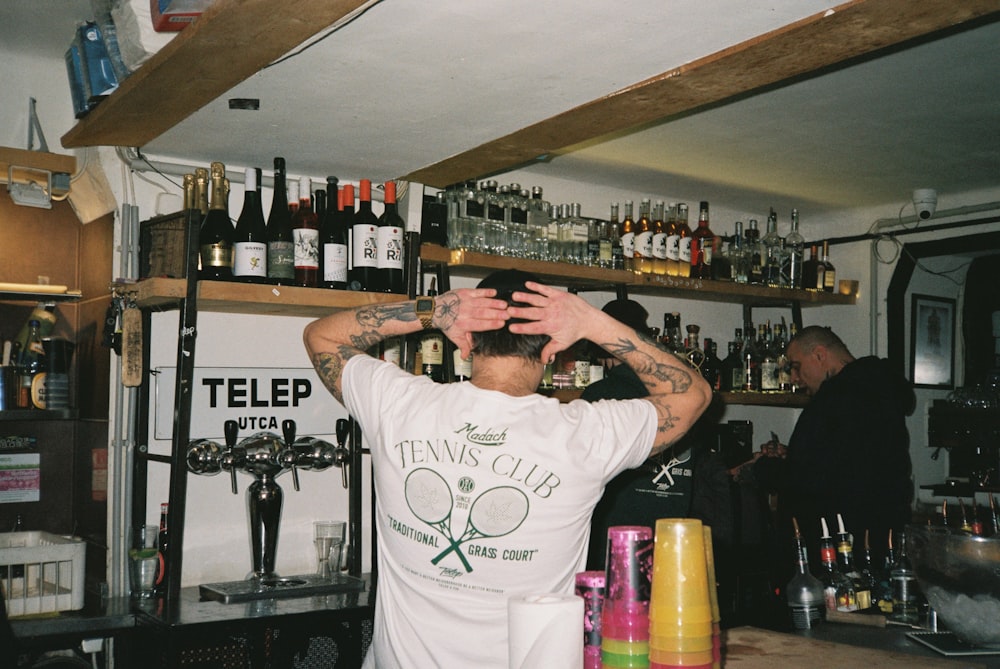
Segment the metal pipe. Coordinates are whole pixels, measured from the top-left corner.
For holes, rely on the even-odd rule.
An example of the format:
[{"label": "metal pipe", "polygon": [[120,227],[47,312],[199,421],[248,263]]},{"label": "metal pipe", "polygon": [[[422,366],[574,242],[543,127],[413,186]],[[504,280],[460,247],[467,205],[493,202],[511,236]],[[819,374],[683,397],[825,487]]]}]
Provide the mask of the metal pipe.
[{"label": "metal pipe", "polygon": [[[933,217],[934,219],[938,219],[996,210],[1000,209],[1000,201],[996,201],[985,203],[965,206],[942,210],[937,211]],[[925,222],[925,219],[919,219],[916,214],[903,217],[877,219],[873,227],[873,231],[877,232],[885,228],[919,222]]]}]

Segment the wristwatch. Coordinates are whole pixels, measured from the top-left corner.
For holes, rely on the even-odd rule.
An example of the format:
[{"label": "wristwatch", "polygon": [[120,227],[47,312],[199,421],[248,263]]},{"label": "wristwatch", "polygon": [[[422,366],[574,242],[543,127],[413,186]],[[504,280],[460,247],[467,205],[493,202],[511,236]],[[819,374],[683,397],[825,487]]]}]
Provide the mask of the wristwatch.
[{"label": "wristwatch", "polygon": [[416,314],[419,319],[424,330],[433,329],[432,319],[435,307],[435,301],[433,297],[418,297],[415,302],[414,309]]}]

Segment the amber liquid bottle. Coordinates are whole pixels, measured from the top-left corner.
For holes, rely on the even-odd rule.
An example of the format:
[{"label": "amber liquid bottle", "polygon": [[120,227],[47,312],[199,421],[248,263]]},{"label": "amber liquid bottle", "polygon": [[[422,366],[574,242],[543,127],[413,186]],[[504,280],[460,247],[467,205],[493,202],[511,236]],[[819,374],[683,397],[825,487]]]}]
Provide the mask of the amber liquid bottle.
[{"label": "amber liquid bottle", "polygon": [[359,207],[352,220],[352,266],[349,272],[349,282],[352,289],[367,291],[374,291],[378,289],[378,217],[372,212],[371,195],[371,182],[367,179],[360,180]]},{"label": "amber liquid bottle", "polygon": [[657,201],[653,210],[653,246],[652,250],[653,254],[653,273],[659,275],[667,275],[667,225],[664,219],[664,201]]},{"label": "amber liquid bottle", "polygon": [[636,226],[633,216],[633,202],[627,199],[624,203],[624,217],[621,227],[621,243],[624,269],[632,272],[635,268],[635,246]]},{"label": "amber liquid bottle", "polygon": [[835,292],[836,288],[836,271],[832,263],[829,258],[829,242],[824,240],[822,244],[823,251],[822,255],[823,273],[823,290],[826,292]]},{"label": "amber liquid bottle", "polygon": [[691,276],[692,238],[692,232],[688,224],[688,206],[684,203],[679,203],[677,217],[678,255],[678,276],[687,277]]},{"label": "amber liquid bottle", "polygon": [[636,272],[651,274],[653,267],[653,223],[650,217],[650,199],[643,199],[640,204],[639,218],[636,222],[634,244],[634,268]]},{"label": "amber liquid bottle", "polygon": [[715,237],[709,226],[709,205],[708,201],[701,201],[700,208],[698,226],[692,233],[690,246],[691,262],[691,276],[695,278],[708,279],[713,278],[711,269],[715,244]]},{"label": "amber liquid bottle", "polygon": [[317,215],[313,209],[311,193],[311,178],[302,176],[299,181],[299,205],[292,218],[292,232],[294,248],[294,285],[302,287],[316,287],[318,283],[319,257],[319,223]]}]

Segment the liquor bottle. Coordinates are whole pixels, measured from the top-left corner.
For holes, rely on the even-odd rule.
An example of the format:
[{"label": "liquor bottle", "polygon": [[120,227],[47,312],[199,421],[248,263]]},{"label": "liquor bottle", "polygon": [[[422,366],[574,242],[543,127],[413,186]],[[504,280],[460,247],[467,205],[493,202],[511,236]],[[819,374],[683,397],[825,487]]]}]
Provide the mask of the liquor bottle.
[{"label": "liquor bottle", "polygon": [[853,545],[851,536],[846,530],[841,514],[837,513],[838,531],[836,535],[838,569],[846,576],[852,580],[854,587],[857,610],[864,610],[871,607],[871,590],[867,583],[862,580],[860,571],[855,564],[853,553]]},{"label": "liquor bottle", "polygon": [[44,382],[43,371],[44,367],[42,342],[40,333],[41,327],[40,320],[30,319],[28,323],[28,332],[25,346],[19,349],[16,366],[16,371],[18,382],[17,388],[16,405],[18,409],[27,409],[44,408],[44,394],[41,389]]},{"label": "liquor bottle", "polygon": [[380,276],[380,287],[382,292],[395,293],[404,293],[404,251],[403,244],[405,223],[398,213],[396,198],[396,185],[394,181],[387,181],[384,185],[384,201],[385,207],[383,213],[379,219],[378,236],[378,272]]},{"label": "liquor bottle", "polygon": [[828,529],[825,518],[821,518],[822,529],[823,533],[820,540],[820,549],[823,571],[820,579],[823,584],[827,610],[849,612],[857,610],[856,595],[852,581],[838,569],[836,558],[836,550]]},{"label": "liquor bottle", "polygon": [[319,258],[319,226],[317,216],[313,209],[312,200],[312,186],[310,177],[304,176],[299,178],[298,187],[298,207],[292,217],[292,229],[294,248],[294,285],[302,287],[316,287],[318,282]]},{"label": "liquor bottle", "polygon": [[743,366],[741,353],[742,341],[742,330],[738,327],[736,330],[735,340],[728,342],[728,350],[727,357],[721,362],[720,383],[720,391],[726,392],[739,391],[743,391]]},{"label": "liquor bottle", "polygon": [[764,257],[762,253],[758,223],[756,219],[749,219],[748,224],[744,237],[744,250],[747,260],[748,283],[758,285],[762,283],[763,275],[763,265]]},{"label": "liquor bottle", "polygon": [[[443,334],[438,330],[427,330],[420,337],[420,373],[441,384],[445,381],[444,374],[444,360],[445,342]],[[427,296],[437,296],[436,277],[432,277],[430,287],[427,292]]]},{"label": "liquor bottle", "polygon": [[597,266],[602,268],[609,269],[613,268],[613,255],[612,257],[613,244],[611,234],[612,224],[605,221],[598,221],[598,245]]},{"label": "liquor bottle", "polygon": [[274,176],[273,197],[267,221],[267,276],[271,283],[282,285],[290,285],[294,278],[294,247],[291,224],[291,214],[287,206],[288,198],[285,169],[285,159],[281,157],[274,157]]},{"label": "liquor bottle", "polygon": [[506,244],[508,256],[523,258],[527,256],[528,243],[529,237],[527,220],[528,212],[529,195],[527,190],[522,188],[519,183],[511,183],[509,187],[506,204],[508,213],[507,238]]},{"label": "liquor bottle", "polygon": [[825,239],[822,243],[823,254],[822,252],[822,262],[824,267],[823,272],[823,290],[826,292],[834,292],[836,289],[836,271],[832,263],[829,258],[829,242]]},{"label": "liquor bottle", "polygon": [[667,274],[667,224],[664,219],[665,208],[664,201],[657,201],[654,206],[652,218],[653,222],[652,252],[653,254],[653,273],[662,276]]},{"label": "liquor bottle", "polygon": [[758,335],[757,346],[760,353],[760,391],[770,393],[777,392],[779,388],[778,379],[777,357],[772,346],[771,337],[771,330],[768,324],[760,324],[758,328]]},{"label": "liquor bottle", "polygon": [[802,288],[808,290],[822,290],[821,284],[817,285],[818,269],[820,263],[818,253],[818,248],[816,244],[811,244],[809,252],[809,257],[803,261],[802,276]]},{"label": "liquor bottle", "polygon": [[664,313],[664,325],[661,342],[669,351],[681,354],[685,351],[680,332],[680,314],[677,312]]},{"label": "liquor bottle", "polygon": [[678,208],[675,203],[670,203],[667,208],[666,213],[665,232],[666,230],[666,250],[667,260],[666,267],[667,275],[672,276],[679,276],[679,236],[677,214]]},{"label": "liquor bottle", "polygon": [[742,363],[742,376],[741,389],[745,391],[760,391],[760,354],[756,344],[755,331],[752,322],[745,322],[743,330],[743,345],[741,349]]},{"label": "liquor bottle", "polygon": [[717,345],[715,341],[710,338],[704,338],[704,358],[700,370],[702,374],[713,390],[720,390],[721,376],[721,362],[717,354]]},{"label": "liquor bottle", "polygon": [[618,222],[609,223],[609,236],[611,240],[611,268],[617,270],[623,270],[625,265],[624,260],[624,254]]},{"label": "liquor bottle", "polygon": [[875,574],[876,578],[876,587],[873,593],[873,600],[878,609],[883,613],[887,615],[891,615],[893,611],[893,598],[891,578],[890,576],[892,565],[895,564],[895,551],[893,541],[893,532],[890,528],[888,535],[887,551],[882,564]]},{"label": "liquor bottle", "polygon": [[778,392],[792,392],[792,386],[789,361],[787,357],[787,340],[785,336],[785,329],[783,324],[775,324],[772,343],[775,354],[778,384]]},{"label": "liquor bottle", "polygon": [[695,278],[708,279],[712,278],[712,266],[715,243],[715,237],[709,226],[709,203],[701,200],[700,205],[698,227],[692,232],[690,249],[691,265],[690,276]]},{"label": "liquor bottle", "polygon": [[343,207],[343,192],[339,187],[339,179],[334,176],[327,176],[327,209],[324,216],[320,219],[320,246],[322,274],[318,285],[324,288],[342,290],[347,288],[348,236]]},{"label": "liquor bottle", "polygon": [[263,214],[260,193],[260,182],[261,172],[260,168],[246,168],[244,178],[244,200],[242,209],[237,221],[234,235],[233,256],[233,276],[235,280],[250,283],[263,283],[267,281],[267,247],[266,224]]},{"label": "liquor bottle", "polygon": [[684,203],[679,203],[677,217],[678,251],[678,275],[682,277],[689,277],[691,274],[691,263],[692,233],[688,223],[688,206]]},{"label": "liquor bottle", "polygon": [[157,539],[157,548],[159,559],[159,567],[155,587],[156,592],[161,595],[165,593],[167,589],[166,573],[169,562],[169,557],[170,543],[168,525],[168,503],[161,503],[160,519],[159,528]]},{"label": "liquor bottle", "polygon": [[808,561],[807,550],[804,544],[798,526],[797,521],[793,516],[792,520],[795,532],[795,542],[798,570],[785,588],[787,603],[791,610],[792,623],[796,629],[810,629],[822,621],[825,605],[824,586],[810,571]]},{"label": "liquor bottle", "polygon": [[869,540],[869,530],[865,529],[863,545],[859,561],[858,568],[860,575],[858,590],[860,603],[861,593],[867,591],[869,600],[866,608],[878,608],[878,583],[876,575],[877,571],[872,563],[871,551]]},{"label": "liquor bottle", "polygon": [[804,287],[803,276],[804,239],[799,231],[799,214],[798,209],[792,209],[791,216],[791,230],[785,238],[784,246],[786,254],[784,265],[788,268],[782,272],[787,278],[787,287],[800,290]]},{"label": "liquor bottle", "polygon": [[762,280],[765,285],[778,288],[782,285],[781,274],[781,239],[777,231],[777,218],[772,208],[766,223],[766,231],[761,241],[762,252]]},{"label": "liquor bottle", "polygon": [[685,346],[684,355],[692,365],[700,371],[705,359],[705,354],[701,347],[699,336],[700,327],[695,324],[690,324],[685,327],[688,334]]},{"label": "liquor bottle", "polygon": [[460,350],[455,346],[453,353],[453,373],[452,382],[459,382],[471,380],[472,366],[472,354],[467,358],[462,358]]},{"label": "liquor bottle", "polygon": [[531,188],[531,198],[528,210],[528,220],[529,234],[533,235],[534,241],[533,259],[544,260],[550,260],[548,245],[549,203],[543,199],[543,187],[535,186]]},{"label": "liquor bottle", "polygon": [[199,233],[199,244],[201,264],[200,278],[204,280],[233,280],[233,248],[235,233],[227,208],[228,195],[224,164],[215,161],[211,165],[211,198],[208,213],[201,225]]},{"label": "liquor bottle", "polygon": [[635,271],[635,244],[636,226],[633,216],[633,202],[627,199],[624,203],[624,218],[622,222],[621,232],[620,236],[623,256],[623,269],[630,271]]},{"label": "liquor bottle", "polygon": [[639,215],[636,224],[634,247],[634,269],[641,273],[651,274],[653,265],[653,237],[654,231],[652,221],[650,217],[650,201],[647,197],[640,201]]},{"label": "liquor bottle", "polygon": [[352,289],[367,291],[377,291],[378,273],[378,247],[378,219],[372,210],[371,197],[371,181],[363,178],[360,182],[360,202],[352,221],[351,260],[352,266],[349,270],[349,281]]},{"label": "liquor bottle", "polygon": [[581,212],[581,205],[578,201],[569,205],[569,236],[568,241],[573,264],[587,264],[589,233],[589,221],[583,218]]},{"label": "liquor bottle", "polygon": [[402,343],[403,337],[388,337],[381,342],[379,354],[379,359],[389,362],[401,368],[402,354]]},{"label": "liquor bottle", "polygon": [[485,204],[486,244],[483,250],[489,253],[497,255],[503,255],[506,236],[506,213],[505,198],[502,198],[499,189],[498,182],[494,180],[486,180],[484,188]]},{"label": "liquor bottle", "polygon": [[920,602],[921,596],[915,574],[907,554],[905,532],[900,532],[899,537],[899,545],[896,559],[890,570],[890,580],[892,591],[893,606],[889,620],[912,624],[917,622],[919,618]]}]

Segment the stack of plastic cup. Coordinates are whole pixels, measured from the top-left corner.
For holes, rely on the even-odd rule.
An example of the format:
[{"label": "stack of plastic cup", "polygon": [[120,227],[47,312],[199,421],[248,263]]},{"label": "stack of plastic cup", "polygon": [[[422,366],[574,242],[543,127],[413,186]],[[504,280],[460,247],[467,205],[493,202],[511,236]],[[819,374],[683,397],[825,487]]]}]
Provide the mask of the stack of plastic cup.
[{"label": "stack of plastic cup", "polygon": [[605,597],[602,612],[601,666],[605,669],[631,668],[644,669],[649,667],[649,614],[651,577],[653,558],[653,531],[647,526],[611,526],[608,531],[608,546]]},{"label": "stack of plastic cup", "polygon": [[721,669],[721,615],[718,601],[717,584],[714,560],[714,553],[711,530],[710,526],[703,526],[703,533],[705,546],[707,573],[712,619],[712,669]]},{"label": "stack of plastic cup", "polygon": [[671,669],[682,667],[688,669],[711,669],[713,665],[713,616],[708,584],[708,571],[703,526],[697,519],[659,519],[656,524],[655,547],[651,588],[649,646],[649,669]]},{"label": "stack of plastic cup", "polygon": [[605,571],[586,571],[576,573],[575,594],[583,598],[584,602],[583,636],[584,650],[584,669],[601,669],[601,640],[602,636],[601,619],[605,592],[606,576]]}]

